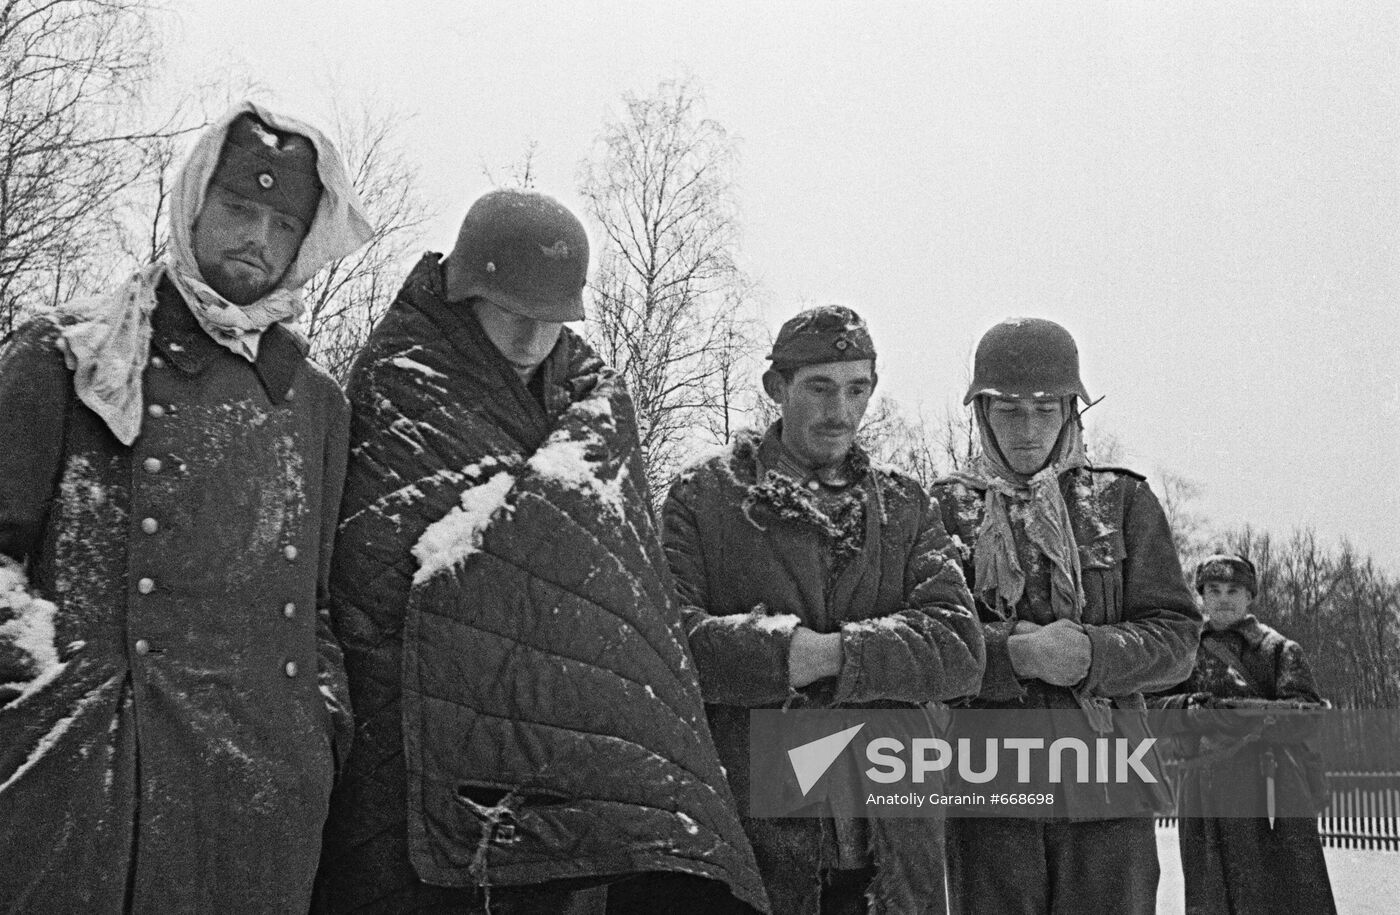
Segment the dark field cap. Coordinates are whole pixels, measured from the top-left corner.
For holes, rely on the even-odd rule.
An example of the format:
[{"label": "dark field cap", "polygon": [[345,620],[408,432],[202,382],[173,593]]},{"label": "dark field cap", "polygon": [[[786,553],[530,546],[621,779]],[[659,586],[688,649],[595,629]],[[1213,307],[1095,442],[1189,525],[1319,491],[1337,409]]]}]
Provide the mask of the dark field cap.
[{"label": "dark field cap", "polygon": [[247,199],[268,205],[278,212],[295,217],[308,226],[313,222],[323,187],[317,172],[317,153],[309,139],[299,134],[274,130],[252,114],[244,113],[230,123],[216,168],[210,179],[210,186],[218,186]]},{"label": "dark field cap", "polygon": [[836,305],[823,305],[803,311],[783,324],[768,358],[776,369],[787,369],[816,364],[868,360],[875,360],[876,354],[872,339],[862,318],[849,308]]}]

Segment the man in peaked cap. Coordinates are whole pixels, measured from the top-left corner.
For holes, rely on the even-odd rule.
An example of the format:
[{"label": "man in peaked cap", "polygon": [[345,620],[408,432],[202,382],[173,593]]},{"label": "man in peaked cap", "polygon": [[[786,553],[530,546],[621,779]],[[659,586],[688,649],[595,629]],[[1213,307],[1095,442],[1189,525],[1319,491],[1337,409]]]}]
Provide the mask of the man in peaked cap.
[{"label": "man in peaked cap", "polygon": [[[751,785],[748,728],[751,708],[823,709],[871,704],[909,709],[975,691],[983,669],[983,643],[957,558],[939,515],[916,480],[873,463],[854,439],[876,383],[875,349],[865,323],[848,307],[825,306],[804,311],[782,326],[763,383],[782,415],[764,434],[740,433],[726,451],[687,470],[672,488],[664,507],[663,542],[680,591],[711,728],[741,810],[749,811],[750,791],[772,791],[775,785]],[[859,820],[837,812],[826,818],[744,818],[775,913],[924,913],[944,911],[941,819]]]},{"label": "man in peaked cap", "polygon": [[332,803],[315,906],[327,914],[408,912],[511,913],[576,911],[604,894],[609,913],[719,913],[765,907],[763,890],[704,720],[700,691],[653,518],[631,400],[617,375],[564,323],[580,319],[589,248],[583,226],[558,200],[536,192],[497,189],[471,205],[450,255],[427,254],[416,266],[351,370],[352,450],[331,584],[357,718],[356,747]]},{"label": "man in peaked cap", "polygon": [[0,910],[19,912],[260,912],[305,910],[309,900],[331,785],[351,734],[341,654],[329,626],[327,575],[345,462],[348,408],[336,383],[307,359],[305,342],[284,324],[302,312],[298,290],[322,265],[359,247],[370,233],[335,147],[309,124],[243,103],[202,134],[175,180],[169,255],[101,296],[67,305],[20,328],[0,355],[0,824]]}]

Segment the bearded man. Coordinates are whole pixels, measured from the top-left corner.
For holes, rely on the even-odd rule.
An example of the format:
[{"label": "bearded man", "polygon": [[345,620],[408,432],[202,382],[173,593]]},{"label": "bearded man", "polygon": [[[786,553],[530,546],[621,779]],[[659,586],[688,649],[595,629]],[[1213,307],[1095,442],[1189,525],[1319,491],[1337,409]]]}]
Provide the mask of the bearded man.
[{"label": "bearded man", "polygon": [[201,135],[174,182],[169,255],[105,294],[64,307],[21,326],[0,355],[0,828],[0,909],[16,912],[301,912],[308,904],[336,760],[346,754],[351,733],[341,656],[329,627],[327,575],[345,462],[348,408],[336,383],[307,359],[305,341],[285,325],[303,311],[298,290],[321,266],[358,248],[371,234],[340,157],[325,135],[298,120],[244,102]]}]

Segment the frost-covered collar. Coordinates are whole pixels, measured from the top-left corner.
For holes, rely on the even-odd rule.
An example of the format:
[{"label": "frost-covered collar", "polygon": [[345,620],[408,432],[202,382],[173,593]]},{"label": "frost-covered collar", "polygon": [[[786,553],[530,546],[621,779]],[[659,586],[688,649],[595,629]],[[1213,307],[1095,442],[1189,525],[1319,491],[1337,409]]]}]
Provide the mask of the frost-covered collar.
[{"label": "frost-covered collar", "polygon": [[[758,529],[766,529],[753,517],[753,509],[761,505],[780,518],[815,527],[831,539],[834,559],[839,567],[861,552],[866,541],[867,489],[877,501],[881,499],[877,483],[873,480],[870,460],[864,451],[853,445],[842,467],[841,476],[853,482],[840,490],[828,490],[820,500],[811,487],[814,476],[800,480],[769,463],[782,453],[780,423],[775,423],[758,443],[752,437],[745,441],[736,441],[735,450],[736,458],[751,456],[755,469],[755,482],[748,487],[741,508],[746,519]],[[884,514],[881,504],[876,507],[882,519]]]},{"label": "frost-covered collar", "polygon": [[766,431],[759,446],[758,455],[759,465],[765,469],[779,471],[804,486],[814,482],[829,489],[842,489],[856,484],[864,480],[870,472],[871,462],[865,451],[853,443],[838,467],[829,469],[808,467],[797,455],[793,454],[782,440],[782,420],[778,420]]}]

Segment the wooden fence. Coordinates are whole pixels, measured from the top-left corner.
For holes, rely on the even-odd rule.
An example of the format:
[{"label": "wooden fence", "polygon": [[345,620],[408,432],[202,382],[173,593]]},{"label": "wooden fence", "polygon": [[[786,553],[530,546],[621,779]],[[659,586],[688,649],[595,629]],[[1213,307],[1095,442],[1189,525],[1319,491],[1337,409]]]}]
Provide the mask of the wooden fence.
[{"label": "wooden fence", "polygon": [[[1317,820],[1324,845],[1341,848],[1400,851],[1400,772],[1352,772],[1328,772],[1329,804]],[[1176,826],[1176,816],[1158,817],[1158,825]]]}]

